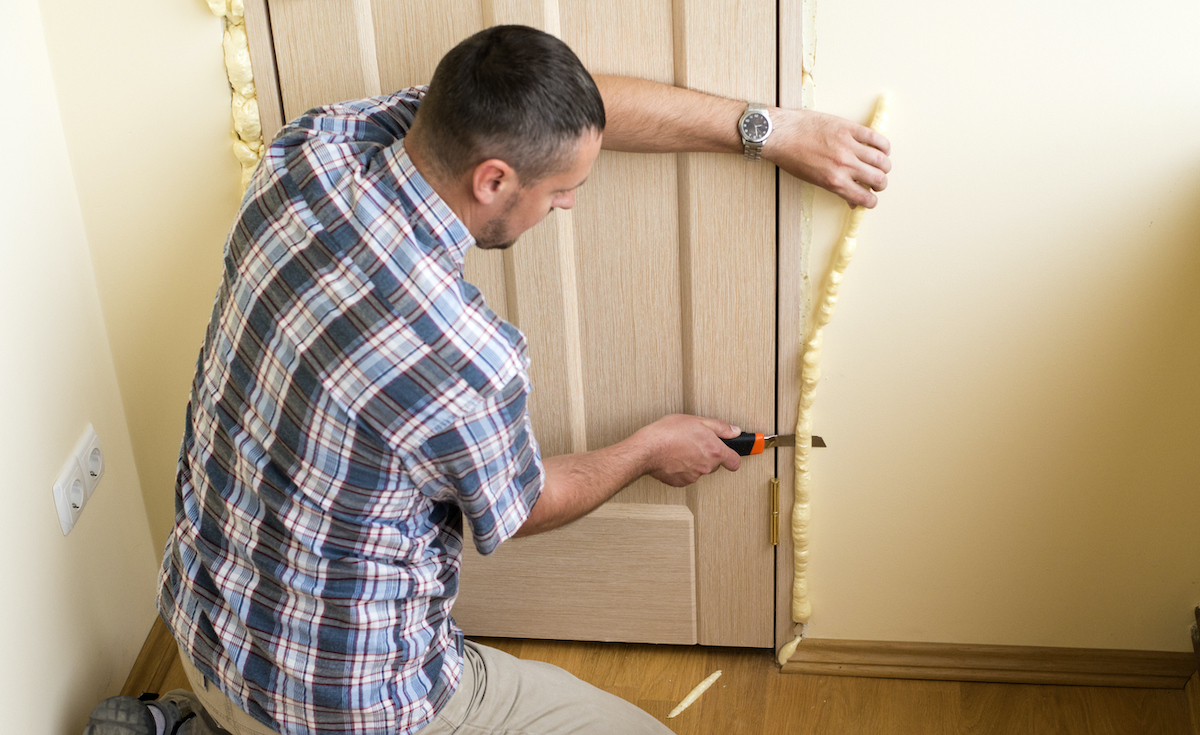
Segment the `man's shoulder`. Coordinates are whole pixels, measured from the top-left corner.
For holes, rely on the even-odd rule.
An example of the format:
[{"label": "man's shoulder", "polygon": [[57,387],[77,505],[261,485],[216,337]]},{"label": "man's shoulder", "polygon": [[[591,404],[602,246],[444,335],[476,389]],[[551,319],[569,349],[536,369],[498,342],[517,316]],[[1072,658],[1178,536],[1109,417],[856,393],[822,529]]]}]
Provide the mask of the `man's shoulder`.
[{"label": "man's shoulder", "polygon": [[492,310],[476,287],[463,278],[463,257],[473,241],[465,227],[413,171],[400,138],[407,127],[425,89],[415,88],[384,97],[340,103],[316,109],[292,122],[276,140],[252,182],[227,248],[228,270],[249,300],[272,292],[270,284],[285,281],[288,290],[307,295],[297,307],[319,331],[337,329],[337,339],[306,338],[298,356],[346,407],[374,405],[389,426],[409,423],[435,410],[442,419],[474,411],[511,388],[515,379],[527,384],[526,337]]},{"label": "man's shoulder", "polygon": [[438,291],[405,290],[403,297],[386,300],[370,297],[357,304],[344,321],[362,323],[360,311],[369,316],[383,316],[355,339],[355,348],[335,359],[337,365],[320,365],[323,386],[337,402],[368,422],[391,445],[408,451],[462,419],[494,410],[493,405],[510,401],[515,384],[525,393],[528,387],[525,335],[490,310],[475,287],[460,279]]},{"label": "man's shoulder", "polygon": [[473,284],[459,277],[458,290],[463,299],[464,309],[463,329],[455,334],[459,346],[455,353],[462,355],[458,373],[487,400],[508,389],[515,379],[526,380],[529,366],[527,339],[518,328],[498,315],[488,306],[481,293]]},{"label": "man's shoulder", "polygon": [[283,127],[272,142],[271,147],[284,149],[305,144],[360,142],[387,145],[405,136],[427,90],[424,85],[398,91],[389,95],[339,102],[312,108]]},{"label": "man's shoulder", "polygon": [[480,401],[487,401],[509,389],[513,381],[526,375],[528,368],[527,341],[523,333],[492,310],[477,287],[464,279],[462,272],[441,253],[426,253],[409,282],[392,301],[395,312],[428,353],[466,384]]}]

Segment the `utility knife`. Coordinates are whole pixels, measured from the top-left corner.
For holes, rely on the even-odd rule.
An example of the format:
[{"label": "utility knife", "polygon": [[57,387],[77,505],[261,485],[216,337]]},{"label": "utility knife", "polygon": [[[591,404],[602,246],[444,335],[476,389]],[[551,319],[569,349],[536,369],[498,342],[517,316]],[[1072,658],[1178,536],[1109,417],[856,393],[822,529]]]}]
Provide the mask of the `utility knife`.
[{"label": "utility knife", "polygon": [[[795,446],[795,434],[781,435],[765,435],[761,433],[743,432],[739,436],[732,438],[721,438],[725,444],[742,456],[761,454],[766,450],[778,447]],[[812,440],[812,447],[825,447],[826,445],[823,439],[819,436],[813,435]]]}]

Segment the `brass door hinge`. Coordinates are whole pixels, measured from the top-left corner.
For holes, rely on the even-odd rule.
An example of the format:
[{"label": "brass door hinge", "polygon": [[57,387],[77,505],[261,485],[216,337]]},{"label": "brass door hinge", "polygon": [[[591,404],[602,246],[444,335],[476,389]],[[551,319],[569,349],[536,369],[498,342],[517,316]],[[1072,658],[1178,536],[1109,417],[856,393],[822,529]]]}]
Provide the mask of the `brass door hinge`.
[{"label": "brass door hinge", "polygon": [[770,480],[770,487],[771,499],[770,506],[771,510],[770,515],[770,534],[772,545],[777,547],[779,540],[779,481],[777,477]]}]

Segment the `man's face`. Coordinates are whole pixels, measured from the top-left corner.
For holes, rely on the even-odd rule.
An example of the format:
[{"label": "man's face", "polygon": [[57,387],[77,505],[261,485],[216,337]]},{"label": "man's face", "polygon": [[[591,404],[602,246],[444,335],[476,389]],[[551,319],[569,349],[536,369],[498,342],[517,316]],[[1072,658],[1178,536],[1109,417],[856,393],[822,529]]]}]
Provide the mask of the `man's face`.
[{"label": "man's face", "polygon": [[531,187],[518,189],[511,195],[501,214],[486,223],[476,240],[477,247],[487,249],[508,249],[520,235],[544,219],[552,209],[571,209],[575,202],[575,191],[587,178],[601,147],[602,135],[595,131],[588,131],[582,136],[570,162],[564,169],[557,173],[549,175]]}]

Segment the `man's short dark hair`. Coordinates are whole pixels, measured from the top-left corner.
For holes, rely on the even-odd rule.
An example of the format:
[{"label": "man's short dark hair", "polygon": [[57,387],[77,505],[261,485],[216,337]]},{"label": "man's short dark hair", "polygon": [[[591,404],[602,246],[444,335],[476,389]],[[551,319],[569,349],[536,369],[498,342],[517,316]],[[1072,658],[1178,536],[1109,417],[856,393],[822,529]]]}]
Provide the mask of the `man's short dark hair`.
[{"label": "man's short dark hair", "polygon": [[524,187],[562,169],[581,136],[588,130],[603,132],[606,121],[603,102],[594,81],[575,54],[560,39],[527,26],[510,25],[487,28],[459,43],[440,60],[417,114],[414,129],[427,156],[443,175],[456,178],[491,157],[503,160],[516,171]]}]

